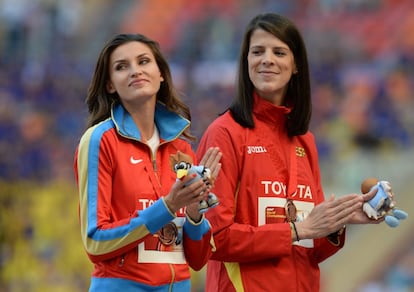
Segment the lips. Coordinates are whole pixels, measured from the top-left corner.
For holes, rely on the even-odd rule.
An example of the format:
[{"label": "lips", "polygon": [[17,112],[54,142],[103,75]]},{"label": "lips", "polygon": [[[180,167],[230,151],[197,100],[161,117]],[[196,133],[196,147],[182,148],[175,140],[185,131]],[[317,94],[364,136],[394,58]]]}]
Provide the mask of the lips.
[{"label": "lips", "polygon": [[258,74],[258,76],[262,76],[261,77],[266,79],[267,81],[267,79],[272,80],[279,75],[278,73],[271,71],[259,71]]},{"label": "lips", "polygon": [[257,73],[262,74],[269,75],[274,74],[278,74],[278,73],[271,71],[260,71]]},{"label": "lips", "polygon": [[149,81],[145,79],[135,79],[129,83],[128,86],[135,86],[143,84],[144,83]]}]

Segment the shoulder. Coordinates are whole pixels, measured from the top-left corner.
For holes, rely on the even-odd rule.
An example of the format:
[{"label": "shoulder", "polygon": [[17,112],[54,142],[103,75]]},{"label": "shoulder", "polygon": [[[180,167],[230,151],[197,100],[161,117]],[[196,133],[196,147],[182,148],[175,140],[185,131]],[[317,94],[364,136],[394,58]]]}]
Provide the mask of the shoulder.
[{"label": "shoulder", "polygon": [[113,122],[111,119],[107,119],[87,129],[82,136],[80,140],[79,147],[81,147],[84,145],[96,144],[100,144],[102,139],[111,135],[109,134],[111,133],[115,134],[115,127]]},{"label": "shoulder", "polygon": [[311,131],[307,131],[305,134],[297,136],[299,141],[300,140],[302,141],[306,144],[315,144],[315,138],[312,132]]},{"label": "shoulder", "polygon": [[313,154],[317,154],[317,149],[314,135],[309,131],[302,135],[296,136],[296,138],[300,145],[305,148]]},{"label": "shoulder", "polygon": [[206,130],[205,133],[219,134],[220,133],[227,133],[230,135],[238,134],[242,132],[245,128],[236,122],[229,111],[226,111],[226,112],[214,120],[209,126]]},{"label": "shoulder", "polygon": [[237,151],[242,147],[241,145],[245,144],[246,139],[249,129],[243,127],[235,121],[229,111],[215,119],[209,126],[204,133],[200,141],[199,145],[197,149],[197,153],[204,153],[208,147],[219,147],[223,153],[230,151]]}]

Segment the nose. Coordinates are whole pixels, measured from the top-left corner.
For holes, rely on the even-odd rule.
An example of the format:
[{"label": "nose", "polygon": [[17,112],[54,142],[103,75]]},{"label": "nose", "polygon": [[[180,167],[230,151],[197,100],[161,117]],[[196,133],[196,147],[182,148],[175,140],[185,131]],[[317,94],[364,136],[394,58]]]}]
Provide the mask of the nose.
[{"label": "nose", "polygon": [[274,60],[273,58],[274,56],[272,52],[267,50],[263,55],[262,64],[265,65],[269,65],[274,64]]},{"label": "nose", "polygon": [[141,68],[139,68],[141,67],[137,65],[133,65],[130,67],[131,69],[130,71],[131,77],[135,77],[141,74],[142,72]]}]

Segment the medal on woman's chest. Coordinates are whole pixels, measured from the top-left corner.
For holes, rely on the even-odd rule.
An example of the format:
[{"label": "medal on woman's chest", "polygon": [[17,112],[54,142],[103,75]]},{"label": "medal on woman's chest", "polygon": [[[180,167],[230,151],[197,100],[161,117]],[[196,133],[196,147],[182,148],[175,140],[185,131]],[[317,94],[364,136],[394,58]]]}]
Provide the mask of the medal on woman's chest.
[{"label": "medal on woman's chest", "polygon": [[297,217],[297,211],[296,207],[291,199],[287,199],[287,201],[284,207],[285,208],[285,212],[286,220],[289,222],[295,222]]},{"label": "medal on woman's chest", "polygon": [[172,222],[167,223],[162,229],[158,231],[158,237],[160,242],[165,245],[171,245],[176,242],[176,241],[178,234],[178,229],[176,225]]}]

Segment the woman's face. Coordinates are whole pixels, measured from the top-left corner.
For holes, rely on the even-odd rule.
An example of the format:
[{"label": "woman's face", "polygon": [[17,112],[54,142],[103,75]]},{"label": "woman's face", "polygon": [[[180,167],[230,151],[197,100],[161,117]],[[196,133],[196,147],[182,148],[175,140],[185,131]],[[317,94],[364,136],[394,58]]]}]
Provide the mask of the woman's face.
[{"label": "woman's face", "polygon": [[111,55],[109,61],[109,78],[107,85],[108,92],[113,93],[117,92],[124,106],[135,103],[142,103],[151,99],[156,99],[156,95],[159,90],[161,82],[164,80],[151,49],[145,44],[137,41],[133,41],[121,45],[114,50]]},{"label": "woman's face", "polygon": [[253,84],[257,93],[263,98],[271,102],[276,105],[281,105],[283,101],[287,88],[288,83],[291,78],[292,74],[296,73],[296,68],[293,54],[286,44],[272,34],[261,29],[256,29],[252,34],[250,40],[250,45],[247,58],[249,77]]}]

